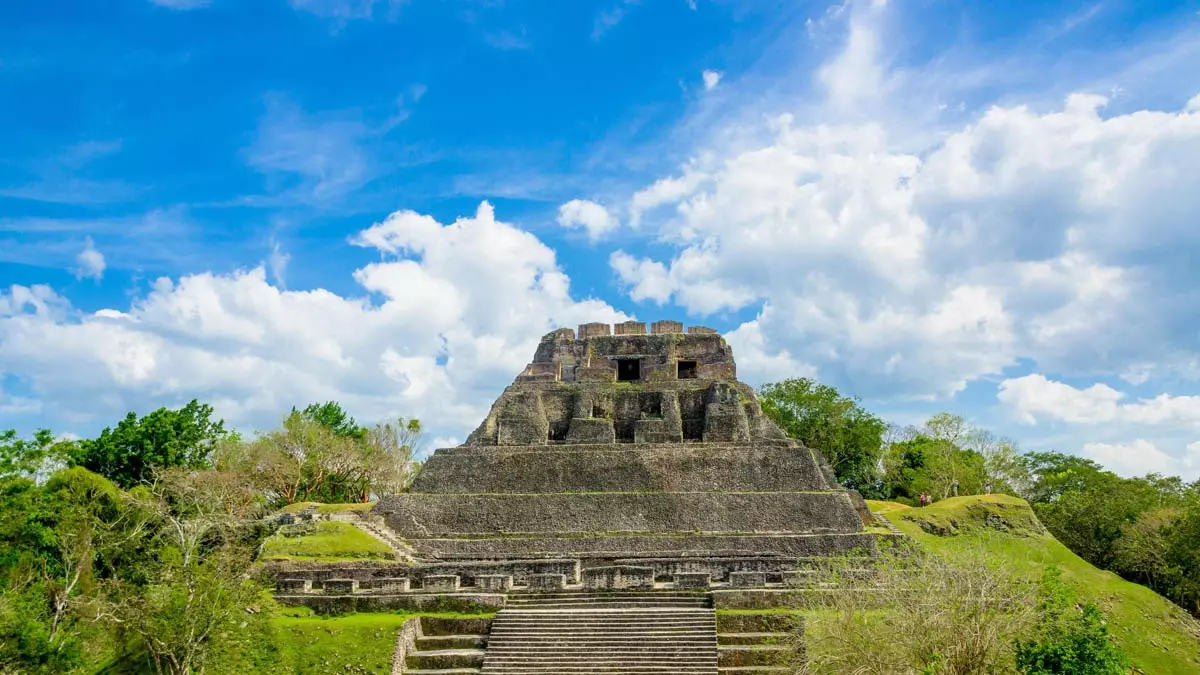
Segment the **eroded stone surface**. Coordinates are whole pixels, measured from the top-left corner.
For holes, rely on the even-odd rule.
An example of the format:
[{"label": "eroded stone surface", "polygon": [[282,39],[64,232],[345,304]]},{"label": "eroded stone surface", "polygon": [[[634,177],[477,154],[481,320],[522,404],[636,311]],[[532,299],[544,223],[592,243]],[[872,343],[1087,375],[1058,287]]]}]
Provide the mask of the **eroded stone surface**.
[{"label": "eroded stone surface", "polygon": [[[730,346],[714,330],[665,320],[649,324],[633,321],[616,325],[590,324],[556,330],[542,337],[532,361],[502,394],[463,446],[435,451],[407,492],[382,499],[373,510],[412,546],[423,565],[547,558],[577,559],[584,569],[636,564],[637,558],[715,559],[689,570],[723,580],[739,567],[715,561],[718,556],[764,557],[835,554],[874,547],[855,508],[862,501],[839,487],[822,455],[790,439],[765,416],[752,388],[736,380],[736,366]],[[544,574],[520,574],[514,582],[552,584]]]}]

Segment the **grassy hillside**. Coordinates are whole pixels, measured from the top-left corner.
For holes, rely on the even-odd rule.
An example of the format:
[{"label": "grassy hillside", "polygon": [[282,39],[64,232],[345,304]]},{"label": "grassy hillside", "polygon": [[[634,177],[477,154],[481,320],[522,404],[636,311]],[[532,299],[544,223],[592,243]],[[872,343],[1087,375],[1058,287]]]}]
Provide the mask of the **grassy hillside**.
[{"label": "grassy hillside", "polygon": [[388,545],[349,523],[337,522],[317,522],[317,523],[283,526],[279,532],[265,541],[260,561],[306,560],[333,562],[366,559],[392,559],[393,551]]},{"label": "grassy hillside", "polygon": [[1126,581],[1114,574],[1096,568],[1074,554],[1045,531],[1025,501],[1004,495],[954,497],[925,508],[915,508],[892,502],[867,501],[871,511],[883,514],[902,531],[915,539],[925,550],[952,558],[979,551],[992,557],[1016,574],[1035,580],[1047,564],[1054,564],[1063,570],[1065,580],[1074,587],[1080,598],[1095,603],[1109,620],[1110,631],[1118,642],[1132,657],[1136,666],[1149,675],[1200,675],[1200,624],[1176,606],[1147,588]]}]

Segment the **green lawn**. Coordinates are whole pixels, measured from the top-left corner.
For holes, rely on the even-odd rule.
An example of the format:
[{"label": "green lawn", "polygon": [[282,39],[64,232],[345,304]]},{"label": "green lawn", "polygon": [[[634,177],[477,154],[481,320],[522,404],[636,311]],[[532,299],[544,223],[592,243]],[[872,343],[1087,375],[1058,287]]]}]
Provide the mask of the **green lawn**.
[{"label": "green lawn", "polygon": [[390,663],[398,630],[405,621],[416,616],[439,616],[446,617],[491,616],[448,613],[359,613],[333,617],[316,616],[305,608],[286,608],[283,615],[273,620],[279,647],[280,660],[284,666],[280,671],[292,675],[315,675],[329,673],[377,674],[386,675],[390,673]]},{"label": "green lawn", "polygon": [[277,533],[264,542],[261,561],[294,560],[347,561],[367,558],[392,559],[393,551],[389,546],[349,523],[333,522],[318,522],[311,525],[315,532],[301,536],[285,536],[292,528],[309,526],[285,526]]},{"label": "green lawn", "polygon": [[[987,556],[994,556],[1011,571],[1030,579],[1038,578],[1046,565],[1053,564],[1063,570],[1064,579],[1073,586],[1081,599],[1093,602],[1104,612],[1115,640],[1133,657],[1136,666],[1150,675],[1200,675],[1200,625],[1181,609],[1147,588],[1124,580],[1114,574],[1096,568],[1074,554],[1050,535],[1042,532],[1027,503],[1019,499],[1001,495],[950,498],[924,508],[914,508],[891,502],[868,501],[870,510],[884,514],[901,530],[912,537],[926,550],[953,558],[982,550]],[[930,529],[944,528],[958,533],[950,537],[930,534],[921,528],[919,521],[924,521]]]}]

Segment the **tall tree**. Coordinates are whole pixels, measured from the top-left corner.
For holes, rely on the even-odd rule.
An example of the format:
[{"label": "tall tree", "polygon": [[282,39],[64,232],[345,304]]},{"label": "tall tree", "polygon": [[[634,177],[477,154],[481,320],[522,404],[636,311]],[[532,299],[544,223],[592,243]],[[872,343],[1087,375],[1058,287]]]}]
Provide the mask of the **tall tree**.
[{"label": "tall tree", "polygon": [[70,441],[57,439],[49,429],[38,429],[31,439],[20,438],[15,430],[0,431],[0,478],[9,477],[21,477],[42,480],[62,465],[75,444]]},{"label": "tall tree", "polygon": [[208,466],[213,451],[219,443],[230,435],[222,420],[213,420],[213,407],[194,400],[179,410],[161,408],[140,418],[132,411],[114,428],[105,428],[98,438],[80,441],[70,452],[69,463],[100,474],[127,488],[149,480],[154,469],[173,467],[200,468]]},{"label": "tall tree", "polygon": [[328,401],[323,403],[313,403],[298,412],[293,406],[292,413],[299,414],[301,418],[321,425],[340,437],[361,440],[367,435],[368,429],[357,424],[356,420],[336,401]]},{"label": "tall tree", "polygon": [[883,435],[887,427],[885,422],[864,408],[857,399],[843,396],[832,386],[820,384],[806,377],[763,385],[759,393],[764,412],[790,436],[821,452],[832,466],[840,482],[846,486],[868,492],[878,481]]}]

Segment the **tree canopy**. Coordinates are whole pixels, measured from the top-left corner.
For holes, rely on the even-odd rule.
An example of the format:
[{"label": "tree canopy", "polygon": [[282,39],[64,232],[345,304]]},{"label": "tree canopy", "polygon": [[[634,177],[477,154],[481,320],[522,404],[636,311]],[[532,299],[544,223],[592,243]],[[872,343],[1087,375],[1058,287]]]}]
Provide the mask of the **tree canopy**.
[{"label": "tree canopy", "polygon": [[109,478],[122,487],[129,487],[148,480],[155,468],[181,467],[200,468],[207,466],[218,443],[230,435],[222,420],[213,420],[213,407],[193,400],[177,411],[162,407],[140,418],[132,411],[113,428],[106,427],[98,438],[81,441],[71,449],[68,460],[74,466],[80,466]]},{"label": "tree canopy", "polygon": [[857,399],[844,396],[835,388],[807,378],[798,378],[764,385],[758,393],[764,412],[790,436],[821,452],[833,468],[838,480],[845,486],[869,492],[878,479],[878,465],[881,455],[883,434],[887,427],[885,422],[865,409]]}]

